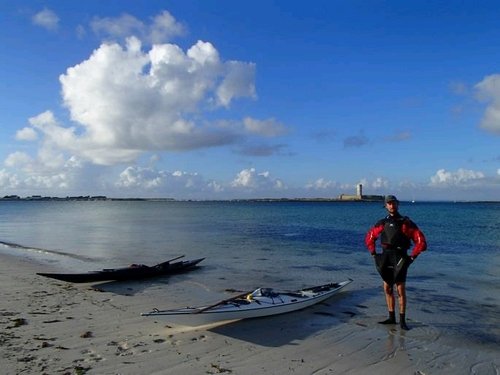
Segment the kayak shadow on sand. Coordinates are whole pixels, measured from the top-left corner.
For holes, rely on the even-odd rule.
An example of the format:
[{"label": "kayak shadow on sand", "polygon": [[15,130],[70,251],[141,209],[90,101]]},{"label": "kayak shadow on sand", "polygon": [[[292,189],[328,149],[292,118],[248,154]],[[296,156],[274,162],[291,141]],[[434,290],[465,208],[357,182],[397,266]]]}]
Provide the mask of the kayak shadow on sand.
[{"label": "kayak shadow on sand", "polygon": [[356,294],[354,290],[347,290],[341,292],[325,301],[299,311],[273,316],[240,320],[231,322],[207,329],[211,332],[259,345],[267,347],[279,347],[285,345],[299,345],[293,341],[302,340],[319,332],[347,322],[359,313],[360,305],[360,296]]},{"label": "kayak shadow on sand", "polygon": [[90,285],[90,288],[102,292],[107,292],[127,296],[133,296],[153,287],[162,287],[168,285],[172,285],[185,282],[191,279],[204,269],[206,270],[207,266],[197,266],[189,270],[183,272],[170,275],[158,276],[150,278],[124,281],[112,281],[95,283]]},{"label": "kayak shadow on sand", "polygon": [[140,293],[149,288],[156,286],[172,285],[179,282],[183,282],[187,279],[186,275],[175,275],[174,277],[170,276],[164,277],[158,277],[153,280],[152,279],[144,280],[120,281],[113,281],[98,283],[89,286],[90,288],[100,292],[107,292],[125,296],[133,296]]}]

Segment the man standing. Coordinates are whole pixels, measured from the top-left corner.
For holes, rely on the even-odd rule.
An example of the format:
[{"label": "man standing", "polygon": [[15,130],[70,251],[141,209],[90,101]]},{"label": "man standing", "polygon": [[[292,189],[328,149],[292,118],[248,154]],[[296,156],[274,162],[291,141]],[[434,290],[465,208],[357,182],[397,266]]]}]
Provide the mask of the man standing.
[{"label": "man standing", "polygon": [[[409,329],[406,323],[406,291],[405,287],[407,271],[410,265],[417,257],[422,252],[426,250],[427,246],[425,236],[419,229],[416,224],[407,217],[401,215],[398,210],[399,206],[399,202],[394,195],[389,195],[385,197],[385,207],[389,214],[384,218],[378,221],[367,233],[365,237],[365,243],[369,251],[375,259],[376,266],[383,280],[383,286],[387,305],[389,313],[389,318],[379,323],[382,324],[396,324],[395,309],[395,300],[393,288],[395,283],[397,289],[400,318],[400,326],[404,331]],[[382,253],[376,253],[376,241],[380,237]],[[414,246],[409,257],[406,252],[411,246],[413,240]]]}]

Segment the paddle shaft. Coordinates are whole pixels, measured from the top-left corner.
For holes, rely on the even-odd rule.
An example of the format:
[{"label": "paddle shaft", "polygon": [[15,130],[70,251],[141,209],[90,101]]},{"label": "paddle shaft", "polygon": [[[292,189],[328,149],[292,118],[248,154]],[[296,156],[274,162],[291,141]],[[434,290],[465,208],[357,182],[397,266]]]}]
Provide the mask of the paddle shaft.
[{"label": "paddle shaft", "polygon": [[153,268],[160,268],[165,266],[168,265],[170,266],[170,262],[171,262],[184,257],[186,255],[181,255],[161,263],[157,264],[153,266],[150,267]]},{"label": "paddle shaft", "polygon": [[185,255],[182,255],[178,256],[169,260],[163,263],[170,262],[171,262],[178,259],[185,257]]},{"label": "paddle shaft", "polygon": [[252,291],[248,291],[246,292],[235,296],[218,302],[212,305],[204,307],[192,313],[196,314],[201,313],[208,310],[218,306],[237,299],[247,295],[250,293],[252,293]]}]

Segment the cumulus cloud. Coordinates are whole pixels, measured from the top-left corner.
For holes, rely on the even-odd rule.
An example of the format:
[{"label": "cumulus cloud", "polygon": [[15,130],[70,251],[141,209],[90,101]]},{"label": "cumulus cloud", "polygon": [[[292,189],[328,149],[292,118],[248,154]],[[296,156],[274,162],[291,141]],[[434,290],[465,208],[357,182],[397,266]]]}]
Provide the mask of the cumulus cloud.
[{"label": "cumulus cloud", "polygon": [[201,174],[182,171],[169,172],[150,167],[129,166],[120,173],[119,179],[115,182],[115,186],[122,191],[139,191],[143,194],[151,195],[158,194],[171,196],[186,197],[190,196],[195,198],[206,197],[214,198],[220,193],[225,192],[224,197],[237,196],[242,193],[266,194],[279,191],[286,189],[285,184],[279,179],[271,177],[270,172],[257,172],[254,168],[241,170],[232,181],[226,184],[212,180],[206,180]]},{"label": "cumulus cloud", "polygon": [[[187,48],[171,43],[172,39],[185,33],[187,28],[165,10],[145,22],[127,14],[114,18],[93,18],[90,28],[104,40],[86,59],[68,69],[60,75],[62,102],[69,114],[70,122],[64,124],[51,109],[29,118],[29,126],[19,129],[15,135],[17,141],[32,142],[36,148],[28,152],[14,151],[4,159],[5,169],[0,173],[1,189],[16,186],[22,191],[33,191],[38,188],[50,190],[56,193],[81,191],[87,188],[91,191],[128,192],[141,196],[143,191],[160,192],[177,192],[180,197],[187,192],[207,193],[253,191],[286,188],[282,181],[271,177],[269,172],[258,173],[254,170],[241,171],[234,181],[225,183],[204,179],[200,174],[178,171],[170,172],[154,169],[155,160],[149,162],[150,167],[140,167],[135,164],[144,152],[159,155],[164,151],[190,151],[204,148],[231,145],[249,155],[267,156],[280,153],[284,145],[262,145],[260,137],[268,139],[286,134],[287,127],[272,117],[262,120],[248,116],[233,120],[220,113],[230,109],[235,100],[243,98],[256,99],[255,78],[255,63],[223,59],[212,43],[200,40]],[[45,9],[33,17],[34,24],[53,30],[57,28],[59,19],[53,11]],[[124,169],[117,175],[116,164],[134,165]],[[79,35],[84,36],[85,28],[79,24]]]},{"label": "cumulus cloud", "polygon": [[129,166],[120,173],[118,179],[114,182],[114,186],[120,194],[126,194],[138,196],[163,197],[167,196],[176,198],[185,199],[189,198],[196,199],[214,199],[221,193],[225,191],[226,187],[222,183],[212,180],[207,180],[200,174],[195,172],[193,173],[179,170],[172,172],[161,170],[151,167]]},{"label": "cumulus cloud", "polygon": [[67,160],[61,160],[58,154],[55,156],[46,149],[34,158],[23,152],[15,152],[8,155],[4,163],[7,168],[12,168],[16,172],[10,172],[4,169],[0,173],[0,190],[8,190],[14,187],[20,191],[28,191],[49,190],[53,193],[56,192],[61,193],[68,190],[89,185],[90,180],[94,191],[97,186],[96,181],[92,180],[92,176],[87,171],[83,171],[83,164],[73,156]]},{"label": "cumulus cloud", "polygon": [[460,168],[455,172],[446,171],[445,169],[441,169],[437,171],[435,175],[431,177],[430,186],[467,186],[479,181],[484,180],[485,176],[483,172],[464,169]]},{"label": "cumulus cloud", "polygon": [[48,30],[52,31],[57,30],[59,23],[59,18],[56,13],[49,9],[46,8],[41,11],[37,13],[32,17],[32,21],[34,25],[40,26]]},{"label": "cumulus cloud", "polygon": [[31,175],[25,180],[25,184],[33,188],[50,189],[64,190],[68,188],[72,183],[68,180],[68,175],[63,172],[48,176],[35,175]]},{"label": "cumulus cloud", "polygon": [[17,189],[20,184],[18,177],[16,175],[9,172],[4,169],[0,170],[0,188],[3,190],[7,191],[13,189]]},{"label": "cumulus cloud", "polygon": [[[181,151],[232,144],[244,135],[244,129],[267,137],[282,131],[282,126],[273,120],[263,121],[246,119],[241,127],[237,121],[231,126],[194,119],[203,111],[217,103],[225,107],[235,98],[245,96],[254,97],[254,65],[245,63],[231,62],[227,63],[221,60],[217,51],[211,43],[199,41],[185,52],[178,46],[171,44],[155,45],[147,52],[143,52],[141,42],[136,38],[129,38],[125,47],[115,43],[102,45],[85,61],[69,69],[60,77],[64,104],[68,109],[75,126],[66,127],[59,123],[50,110],[30,119],[30,124],[44,135],[46,141],[64,150],[97,164],[108,165],[133,161],[143,152],[152,150]],[[18,132],[18,138],[34,139],[34,132],[25,128]]]},{"label": "cumulus cloud", "polygon": [[197,198],[204,197],[209,197],[213,199],[218,194],[224,192],[224,197],[236,196],[239,197],[241,193],[266,194],[282,191],[287,188],[283,182],[279,179],[272,177],[268,171],[262,172],[258,172],[253,168],[241,170],[232,181],[227,184],[212,180],[206,180],[201,174],[182,171],[169,172],[149,167],[129,166],[121,172],[118,180],[116,181],[115,186],[123,191],[138,191],[147,194],[159,193],[165,195],[185,197],[190,196]]},{"label": "cumulus cloud", "polygon": [[480,124],[480,127],[488,131],[495,133],[500,134],[500,74],[495,74],[486,77],[475,86],[477,93],[479,99],[488,103],[488,104]]},{"label": "cumulus cloud", "polygon": [[[68,111],[72,122],[64,125],[50,109],[29,119],[29,126],[16,131],[16,140],[38,142],[39,148],[35,162],[48,168],[60,166],[72,156],[96,165],[109,166],[134,162],[145,152],[186,151],[237,144],[246,145],[246,138],[263,138],[279,137],[287,132],[285,125],[272,118],[261,120],[249,117],[232,120],[219,120],[213,114],[229,108],[237,98],[256,98],[255,81],[255,63],[231,60],[224,61],[212,43],[199,40],[187,49],[165,41],[184,33],[186,28],[165,10],[146,23],[128,14],[115,18],[94,18],[91,24],[93,31],[106,39],[87,59],[69,68],[59,77],[63,104]],[[278,153],[283,145],[242,148],[248,154],[267,156]],[[37,19],[40,24],[43,19],[56,19],[49,10],[44,10]]]},{"label": "cumulus cloud", "polygon": [[210,191],[219,192],[223,190],[221,186],[214,182],[207,182],[202,176],[197,173],[192,173],[181,171],[168,172],[162,170],[158,170],[153,167],[148,167],[130,166],[121,172],[115,186],[119,188],[124,188],[128,190],[149,191],[177,195],[185,194],[189,192],[193,192],[200,193]]},{"label": "cumulus cloud", "polygon": [[286,189],[285,184],[279,179],[272,178],[268,171],[258,173],[255,168],[251,168],[240,171],[230,185],[232,188],[248,190],[281,190]]}]

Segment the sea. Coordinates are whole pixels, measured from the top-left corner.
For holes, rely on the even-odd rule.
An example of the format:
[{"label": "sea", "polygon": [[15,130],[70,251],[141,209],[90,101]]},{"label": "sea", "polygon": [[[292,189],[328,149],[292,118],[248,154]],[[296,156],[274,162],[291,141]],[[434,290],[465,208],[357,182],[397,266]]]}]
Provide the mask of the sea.
[{"label": "sea", "polygon": [[[379,219],[386,215],[382,202],[227,201],[218,202],[178,201],[23,201],[0,201],[0,252],[23,257],[64,272],[79,272],[126,266],[133,263],[154,264],[182,255],[187,259],[204,257],[201,268],[190,276],[205,287],[217,291],[233,288],[237,290],[249,290],[258,286],[291,289],[353,279],[342,305],[351,304],[353,313],[385,317],[386,311],[380,279],[364,243],[365,232]],[[500,348],[500,203],[454,202],[401,202],[400,212],[413,220],[425,234],[429,247],[410,267],[407,281],[409,324],[433,327],[441,337],[451,337],[465,346],[474,345],[494,350]]]}]

